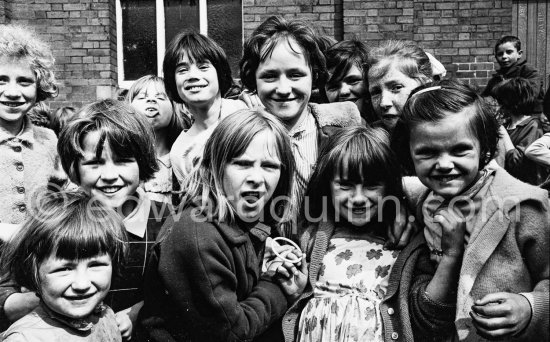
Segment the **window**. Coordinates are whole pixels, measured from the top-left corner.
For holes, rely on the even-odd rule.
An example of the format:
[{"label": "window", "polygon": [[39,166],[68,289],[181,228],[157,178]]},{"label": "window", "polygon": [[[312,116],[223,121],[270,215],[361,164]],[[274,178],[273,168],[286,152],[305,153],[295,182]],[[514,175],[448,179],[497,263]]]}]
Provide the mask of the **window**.
[{"label": "window", "polygon": [[162,75],[162,63],[166,47],[178,32],[185,30],[196,30],[213,38],[226,51],[234,76],[238,76],[238,62],[241,56],[242,44],[242,0],[116,0],[118,74],[119,86],[126,88],[130,86],[133,81],[147,74]]}]

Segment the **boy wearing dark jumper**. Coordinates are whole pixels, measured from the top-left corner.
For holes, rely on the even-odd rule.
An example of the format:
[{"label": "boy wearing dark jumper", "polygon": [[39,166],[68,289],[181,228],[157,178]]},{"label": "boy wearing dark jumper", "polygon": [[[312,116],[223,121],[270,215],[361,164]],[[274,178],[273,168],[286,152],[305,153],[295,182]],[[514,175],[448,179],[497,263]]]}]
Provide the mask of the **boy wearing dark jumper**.
[{"label": "boy wearing dark jumper", "polygon": [[535,96],[534,114],[538,114],[542,113],[542,106],[544,95],[542,77],[537,69],[528,64],[526,60],[520,60],[523,53],[520,39],[514,36],[506,36],[499,39],[495,45],[495,57],[500,67],[489,81],[481,96],[491,96],[495,97],[493,91],[495,86],[503,80],[518,77],[526,78],[533,86],[537,93]]}]

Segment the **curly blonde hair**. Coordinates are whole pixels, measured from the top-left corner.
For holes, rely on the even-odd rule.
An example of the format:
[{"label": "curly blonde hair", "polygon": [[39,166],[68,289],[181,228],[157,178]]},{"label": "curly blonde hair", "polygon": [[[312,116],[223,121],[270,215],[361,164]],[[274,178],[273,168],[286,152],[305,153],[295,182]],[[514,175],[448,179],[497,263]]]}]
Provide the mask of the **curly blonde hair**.
[{"label": "curly blonde hair", "polygon": [[0,57],[5,57],[17,59],[28,59],[31,69],[35,74],[37,78],[37,102],[56,96],[58,92],[57,84],[54,73],[54,57],[50,46],[46,43],[31,29],[25,26],[10,24],[5,25],[0,25]]}]

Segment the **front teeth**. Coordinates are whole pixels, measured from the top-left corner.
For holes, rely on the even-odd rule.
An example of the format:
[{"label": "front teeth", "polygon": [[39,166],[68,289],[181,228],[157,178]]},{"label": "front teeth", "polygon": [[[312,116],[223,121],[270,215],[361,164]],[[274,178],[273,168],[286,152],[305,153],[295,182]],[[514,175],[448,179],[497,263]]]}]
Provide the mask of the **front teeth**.
[{"label": "front teeth", "polygon": [[121,189],[120,187],[103,187],[105,188],[101,188],[101,191],[108,194],[114,193]]},{"label": "front teeth", "polygon": [[192,91],[204,88],[206,86],[190,86],[192,87],[188,87],[188,90]]}]

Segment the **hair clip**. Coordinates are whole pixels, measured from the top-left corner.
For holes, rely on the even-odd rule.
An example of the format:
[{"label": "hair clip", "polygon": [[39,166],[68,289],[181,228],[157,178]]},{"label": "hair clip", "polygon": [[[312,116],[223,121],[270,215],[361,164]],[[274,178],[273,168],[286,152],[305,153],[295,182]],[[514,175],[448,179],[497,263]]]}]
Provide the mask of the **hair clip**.
[{"label": "hair clip", "polygon": [[442,89],[442,87],[440,86],[432,86],[420,90],[412,95],[410,96],[413,97],[420,94],[431,91],[436,90]]}]

